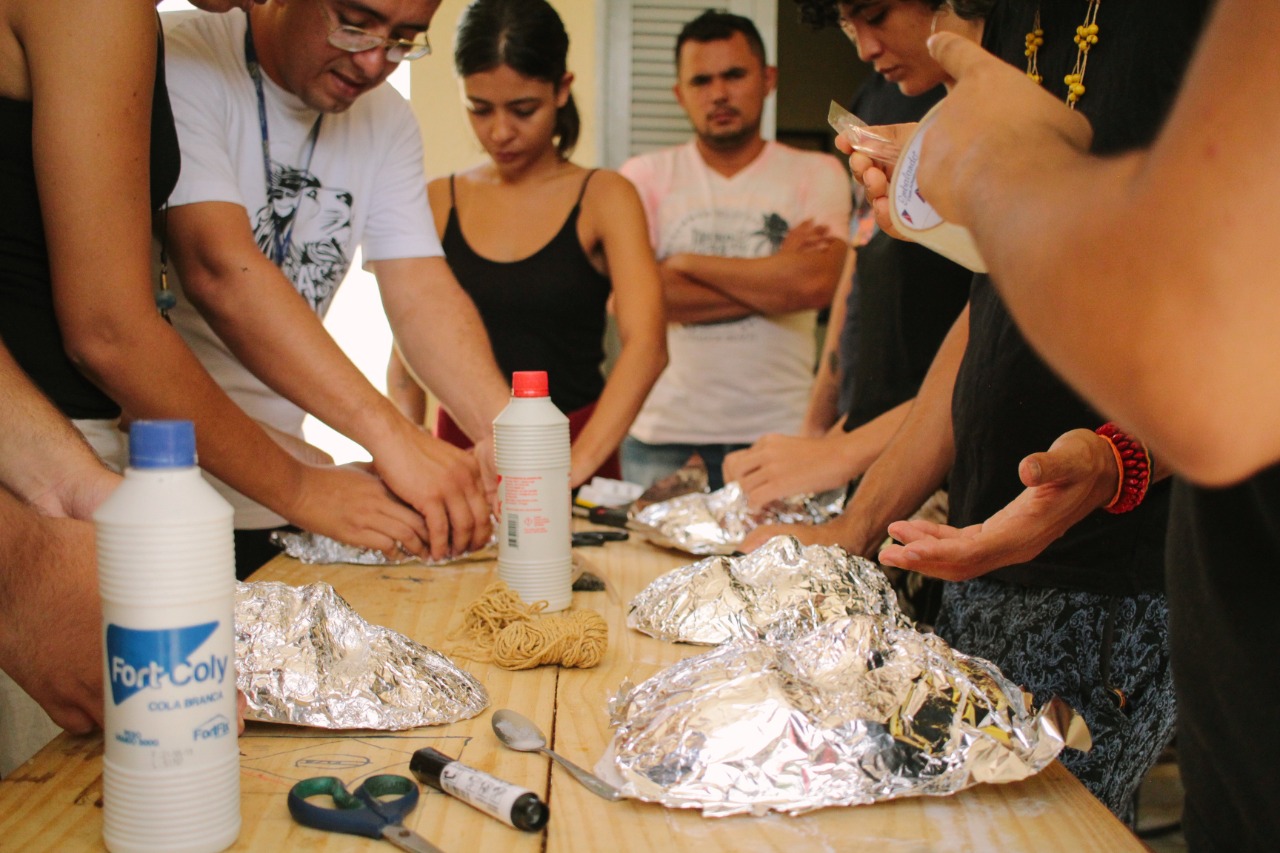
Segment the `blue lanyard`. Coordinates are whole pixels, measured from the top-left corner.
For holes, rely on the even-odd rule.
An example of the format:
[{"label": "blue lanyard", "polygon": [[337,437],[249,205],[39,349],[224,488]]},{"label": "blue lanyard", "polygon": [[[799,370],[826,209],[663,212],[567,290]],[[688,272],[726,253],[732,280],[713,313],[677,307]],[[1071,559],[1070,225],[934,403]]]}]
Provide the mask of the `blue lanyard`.
[{"label": "blue lanyard", "polygon": [[[247,68],[255,86],[260,124],[267,205],[272,204],[271,163],[268,125],[261,69],[258,61],[248,20],[246,20],[246,29],[244,47]],[[278,267],[282,267],[292,240],[294,223],[292,217],[282,236],[273,227],[271,236],[273,249],[271,258]],[[317,141],[323,113],[317,116],[308,138],[309,143],[301,169],[304,172],[309,172]]]}]

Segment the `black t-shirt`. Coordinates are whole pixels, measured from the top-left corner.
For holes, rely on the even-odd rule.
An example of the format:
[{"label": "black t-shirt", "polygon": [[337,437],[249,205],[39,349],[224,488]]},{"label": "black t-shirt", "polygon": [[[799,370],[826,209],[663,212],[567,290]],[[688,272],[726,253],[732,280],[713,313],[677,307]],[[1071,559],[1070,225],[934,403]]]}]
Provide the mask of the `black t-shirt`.
[{"label": "black t-shirt", "polygon": [[1280,706],[1276,609],[1280,596],[1280,466],[1271,467],[1234,488],[1204,490],[1179,481],[1174,484],[1168,550],[1171,649],[1178,700],[1179,759],[1187,799],[1182,826],[1191,850],[1233,852],[1275,850],[1280,834],[1280,799],[1276,792],[1280,750],[1276,736],[1276,713]]},{"label": "black t-shirt", "polygon": [[[914,398],[943,338],[967,301],[972,272],[915,243],[897,240],[877,230],[868,242],[857,249],[855,279],[846,304],[846,315],[839,343],[842,379],[837,409],[846,416],[844,428],[851,431],[905,401]],[[902,95],[898,87],[874,73],[855,95],[850,109],[869,124],[893,124],[917,121],[946,93],[942,85],[916,98]]]},{"label": "black t-shirt", "polygon": [[[54,309],[48,255],[33,161],[33,124],[32,103],[0,99],[0,240],[0,336],[20,366],[69,418],[112,418],[120,414],[120,408],[101,390],[81,374],[66,354]],[[176,131],[164,78],[163,41],[158,54],[153,97],[151,144],[151,198],[153,209],[161,208],[177,181],[180,160]]]},{"label": "black t-shirt", "polygon": [[[970,343],[958,374],[953,401],[956,461],[951,477],[951,522],[961,527],[984,520],[1023,491],[1016,468],[1025,455],[1046,449],[1055,438],[1072,428],[1096,428],[1106,419],[1084,403],[1037,356],[1019,332],[987,276],[977,276],[971,294]],[[1102,5],[1098,15],[1100,41],[1089,56],[1084,94],[1077,107],[1094,125],[1094,152],[1110,154],[1152,141],[1172,100],[1203,20],[1208,0],[1129,0]],[[1099,512],[1080,522],[1032,562],[993,572],[993,578],[1030,586],[1051,586],[1107,594],[1160,590],[1163,585],[1163,531],[1167,516],[1168,486],[1157,484],[1137,511],[1117,516]],[[1064,75],[1072,70],[1077,50],[1072,38],[1087,6],[1083,0],[1035,1],[1007,0],[995,8],[984,38],[985,47],[1012,64],[1025,66],[1025,39],[1039,7],[1044,40],[1038,66],[1049,91],[1065,98]],[[1099,330],[1093,345],[1105,347],[1110,334],[1122,334],[1124,317],[1117,317],[1115,330]],[[1082,187],[1080,209],[1061,212],[1063,216],[1088,216],[1088,187]]]},{"label": "black t-shirt", "polygon": [[867,243],[857,249],[856,278],[848,299],[845,324],[840,341],[840,355],[843,371],[839,407],[846,415],[845,430],[852,430],[905,401],[915,397],[942,340],[967,301],[973,272],[918,244],[897,240],[878,230]]}]

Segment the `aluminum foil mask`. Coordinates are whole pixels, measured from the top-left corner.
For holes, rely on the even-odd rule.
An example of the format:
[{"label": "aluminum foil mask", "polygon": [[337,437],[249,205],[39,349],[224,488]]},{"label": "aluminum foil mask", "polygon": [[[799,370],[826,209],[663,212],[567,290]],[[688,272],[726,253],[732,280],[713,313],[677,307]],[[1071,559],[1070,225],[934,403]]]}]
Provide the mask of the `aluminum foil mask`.
[{"label": "aluminum foil mask", "polygon": [[862,804],[908,796],[950,794],[979,783],[1016,781],[1042,770],[1058,755],[1069,735],[1073,747],[1088,748],[1088,735],[1082,721],[1056,698],[1038,712],[1031,712],[1029,698],[987,661],[955,652],[942,640],[873,616],[858,615],[827,622],[805,635],[781,641],[736,640],[684,661],[634,687],[625,684],[609,705],[614,736],[596,771],[628,796],[673,807],[701,809],[706,817],[777,811],[794,815],[823,807]]},{"label": "aluminum foil mask", "polygon": [[792,536],[777,536],[749,555],[740,557],[711,557],[660,576],[632,600],[627,621],[629,627],[670,642],[717,645],[728,640],[773,637],[790,640],[807,633],[823,622],[858,614],[877,615],[905,628],[910,624],[898,607],[895,592],[878,566],[864,558],[848,555],[841,547],[803,546]]},{"label": "aluminum foil mask", "polygon": [[443,655],[393,631],[367,623],[326,583],[315,583],[301,588],[275,582],[237,583],[236,628],[237,686],[248,698],[247,719],[338,729],[398,730],[450,723],[475,716],[489,704],[484,686]]},{"label": "aluminum foil mask", "polygon": [[650,504],[634,514],[629,529],[659,546],[673,548],[697,555],[732,554],[738,550],[748,533],[763,524],[818,524],[840,515],[845,501],[843,488],[815,495],[801,495],[773,502],[759,511],[751,512],[738,482],[734,482],[715,492],[687,494],[661,502]]},{"label": "aluminum foil mask", "polygon": [[291,531],[275,531],[270,534],[270,541],[289,556],[307,564],[403,565],[410,563],[429,566],[446,565],[463,561],[495,559],[497,555],[496,539],[491,538],[483,548],[439,561],[423,560],[408,554],[393,558],[377,550],[350,546],[318,533]]}]

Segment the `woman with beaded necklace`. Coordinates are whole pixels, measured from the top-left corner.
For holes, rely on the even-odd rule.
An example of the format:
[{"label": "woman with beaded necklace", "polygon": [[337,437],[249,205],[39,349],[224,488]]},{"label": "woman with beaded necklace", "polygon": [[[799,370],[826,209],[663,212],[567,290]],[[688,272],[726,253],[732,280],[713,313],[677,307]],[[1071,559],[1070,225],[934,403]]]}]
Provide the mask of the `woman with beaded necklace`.
[{"label": "woman with beaded necklace", "polygon": [[[620,477],[614,453],[666,361],[665,324],[658,270],[649,245],[645,217],[634,187],[615,171],[585,169],[568,160],[579,135],[579,117],[570,88],[574,77],[566,68],[568,37],[559,16],[545,0],[475,0],[464,10],[456,31],[455,66],[472,130],[490,158],[485,163],[429,184],[428,194],[447,259],[457,278],[479,307],[502,371],[547,370],[552,400],[570,417],[572,441],[571,482],[576,488],[597,473]],[[606,382],[601,376],[607,303],[614,309],[622,348]],[[403,407],[414,408],[419,391],[406,383],[402,366],[393,355],[389,384]],[[443,410],[436,426],[439,436],[465,447],[466,438]]]},{"label": "woman with beaded necklace", "polygon": [[[1029,688],[1040,703],[1058,693],[1085,715],[1095,740],[1092,753],[1065,753],[1062,760],[1113,812],[1131,821],[1135,789],[1172,734],[1174,713],[1167,645],[1167,607],[1163,593],[1163,541],[1169,491],[1158,484],[1133,511],[1120,515],[1094,512],[1066,530],[1041,553],[1022,553],[1001,567],[985,566],[947,585],[937,631],[958,649],[993,660],[1009,677]],[[1022,338],[987,277],[977,275],[970,292],[970,309],[942,350],[954,355],[937,359],[905,424],[870,470],[843,516],[829,525],[798,531],[807,541],[837,542],[858,553],[875,554],[888,523],[915,506],[946,475],[950,485],[950,523],[959,527],[981,522],[1020,494],[1019,462],[1073,428],[1089,454],[1111,454],[1109,441],[1092,433],[1104,420],[1060,381]],[[1201,0],[1143,0],[1099,6],[1098,0],[998,0],[988,15],[982,38],[987,50],[1038,75],[1046,87],[1091,119],[1096,152],[1109,152],[1145,144],[1156,134],[1202,23],[1206,3]],[[870,52],[896,32],[902,16],[928,14],[924,0],[804,3],[824,7],[828,20],[839,19],[861,49]],[[1062,216],[1088,216],[1088,188],[1082,188],[1079,209],[1062,211]],[[855,157],[855,174],[863,176],[871,163]]]}]

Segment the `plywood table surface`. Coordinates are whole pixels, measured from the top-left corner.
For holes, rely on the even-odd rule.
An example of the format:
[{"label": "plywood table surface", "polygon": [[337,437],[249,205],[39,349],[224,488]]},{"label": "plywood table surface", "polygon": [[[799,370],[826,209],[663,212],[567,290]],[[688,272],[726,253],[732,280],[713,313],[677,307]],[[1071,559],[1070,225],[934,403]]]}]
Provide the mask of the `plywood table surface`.
[{"label": "plywood table surface", "polygon": [[[369,775],[388,772],[406,774],[413,751],[428,744],[475,767],[533,790],[549,803],[552,818],[544,832],[525,834],[429,788],[405,823],[448,853],[467,851],[694,851],[698,853],[869,849],[889,851],[1139,851],[1147,849],[1058,763],[1031,779],[1007,785],[982,785],[951,797],[910,799],[869,806],[824,810],[806,815],[704,819],[696,812],[631,801],[609,803],[593,795],[542,755],[513,752],[499,744],[489,725],[493,710],[510,707],[533,719],[550,737],[554,749],[583,767],[592,768],[610,738],[607,704],[627,678],[635,683],[702,649],[660,642],[625,628],[625,605],[654,577],[693,558],[630,541],[577,551],[606,582],[606,591],[574,594],[574,606],[598,611],[609,621],[609,649],[601,665],[591,670],[539,669],[515,673],[450,655],[489,690],[491,706],[475,718],[450,725],[399,732],[333,732],[250,722],[240,742],[243,827],[233,851],[375,851],[396,849],[384,841],[320,832],[294,824],[286,808],[285,794],[298,779],[334,774],[353,786]],[[102,850],[102,737],[62,735],[0,783],[0,850]],[[398,630],[447,654],[456,647],[449,633],[461,623],[461,609],[480,595],[496,574],[490,561],[445,568],[308,566],[280,556],[253,578],[297,584],[327,581],[368,621]]]}]

